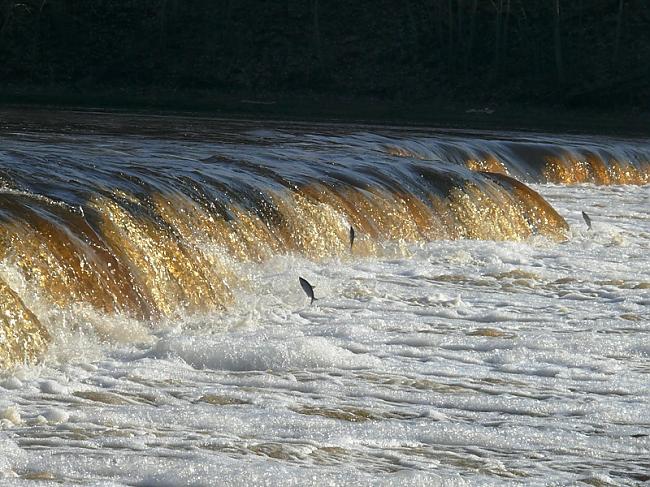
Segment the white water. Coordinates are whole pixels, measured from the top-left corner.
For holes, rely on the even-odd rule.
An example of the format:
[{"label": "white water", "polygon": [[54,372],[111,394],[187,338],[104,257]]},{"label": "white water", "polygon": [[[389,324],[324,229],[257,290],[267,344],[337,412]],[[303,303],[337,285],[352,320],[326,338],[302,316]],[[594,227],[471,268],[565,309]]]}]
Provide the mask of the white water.
[{"label": "white water", "polygon": [[[240,293],[237,306],[224,314],[161,325],[156,331],[124,319],[101,324],[105,342],[93,335],[102,319],[80,309],[49,316],[52,324],[62,324],[44,365],[6,373],[0,380],[0,485],[46,484],[133,485],[502,485],[509,482],[530,485],[634,485],[650,476],[650,187],[535,186],[572,225],[572,239],[560,245],[540,238],[526,242],[442,241],[405,249],[395,245],[394,257],[315,263],[289,256],[241,271],[250,274],[251,288]],[[310,307],[297,281],[301,275],[314,284],[318,300]],[[587,232],[580,210],[591,214],[594,229]]]}]

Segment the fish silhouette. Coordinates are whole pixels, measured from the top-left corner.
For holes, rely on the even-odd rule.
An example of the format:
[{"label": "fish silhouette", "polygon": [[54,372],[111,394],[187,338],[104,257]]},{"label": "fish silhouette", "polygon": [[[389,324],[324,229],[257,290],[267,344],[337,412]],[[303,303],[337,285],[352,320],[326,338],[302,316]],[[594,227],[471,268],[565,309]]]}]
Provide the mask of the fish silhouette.
[{"label": "fish silhouette", "polygon": [[353,227],[351,225],[349,232],[350,249],[352,252],[352,249],[355,237],[355,232]]},{"label": "fish silhouette", "polygon": [[583,211],[582,212],[582,216],[586,224],[587,224],[588,230],[591,230],[592,226],[591,218],[590,218],[588,214]]},{"label": "fish silhouette", "polygon": [[311,300],[310,305],[314,303],[312,302],[317,299],[314,295],[313,287],[308,281],[301,277],[299,277],[299,281],[302,288],[306,294]]}]

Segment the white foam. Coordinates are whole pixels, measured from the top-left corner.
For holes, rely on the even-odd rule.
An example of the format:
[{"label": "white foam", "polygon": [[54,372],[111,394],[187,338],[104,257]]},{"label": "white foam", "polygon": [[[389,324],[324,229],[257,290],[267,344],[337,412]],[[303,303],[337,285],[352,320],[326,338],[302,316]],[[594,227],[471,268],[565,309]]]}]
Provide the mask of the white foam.
[{"label": "white foam", "polygon": [[41,416],[50,424],[55,424],[67,422],[69,420],[70,414],[67,412],[59,408],[51,408],[44,411]]},{"label": "white foam", "polygon": [[40,389],[43,393],[50,394],[67,394],[68,390],[65,386],[54,380],[43,380],[39,385]]},{"label": "white foam", "polygon": [[42,469],[52,473],[55,477],[62,472],[71,477],[82,477],[86,469],[101,471],[104,476],[137,485],[154,485],[163,487],[204,486],[220,485],[227,486],[273,486],[277,485],[296,486],[345,485],[357,484],[366,485],[370,483],[380,486],[403,485],[407,487],[426,486],[441,486],[462,487],[470,485],[458,475],[441,475],[434,472],[410,471],[400,471],[386,474],[380,477],[356,469],[347,465],[340,465],[335,468],[321,469],[278,461],[271,458],[248,459],[244,461],[233,458],[223,457],[218,464],[214,464],[211,457],[199,452],[188,452],[178,457],[169,456],[162,458],[151,457],[151,451],[149,455],[139,455],[126,454],[109,460],[98,457],[76,458],[71,460],[65,465],[59,463],[55,457],[42,458]]},{"label": "white foam", "polygon": [[518,314],[501,310],[497,311],[496,310],[484,313],[476,314],[469,318],[473,321],[480,323],[493,323],[517,321],[518,322],[529,322],[544,321],[544,317],[537,317],[522,313]]},{"label": "white foam", "polygon": [[3,452],[0,456],[0,479],[14,479],[18,476],[14,469],[22,467],[26,462],[28,454],[13,441],[11,439],[0,437],[0,452]]},{"label": "white foam", "polygon": [[261,336],[257,334],[250,335],[231,335],[224,337],[177,337],[160,340],[154,347],[155,356],[162,357],[172,354],[180,357],[186,362],[194,367],[236,371],[265,370],[286,370],[308,368],[334,368],[351,369],[377,367],[381,365],[381,361],[375,357],[354,353],[333,344],[324,338],[312,337]]},{"label": "white foam", "polygon": [[0,410],[0,418],[7,421],[15,426],[20,425],[23,421],[19,410],[16,405],[12,405]]},{"label": "white foam", "polygon": [[17,377],[13,376],[11,376],[0,382],[0,386],[6,389],[13,390],[19,389],[23,387],[23,383]]}]

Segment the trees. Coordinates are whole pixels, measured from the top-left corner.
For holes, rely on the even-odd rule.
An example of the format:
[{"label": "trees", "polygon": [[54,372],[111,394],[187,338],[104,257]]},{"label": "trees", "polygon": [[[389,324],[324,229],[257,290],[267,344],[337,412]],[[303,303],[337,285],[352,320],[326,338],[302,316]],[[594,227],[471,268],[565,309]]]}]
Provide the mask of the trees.
[{"label": "trees", "polygon": [[554,44],[554,55],[557,74],[557,80],[561,85],[564,84],[565,80],[562,50],[561,32],[560,25],[560,0],[554,0],[553,16]]},{"label": "trees", "polygon": [[[236,92],[327,93],[410,99],[440,98],[460,101],[562,103],[570,99],[590,104],[640,100],[645,88],[637,81],[648,75],[650,52],[650,15],[646,0],[531,1],[525,0],[393,0],[326,1],[273,0],[94,0],[90,3],[71,0],[0,0],[0,86],[16,85],[38,87],[56,85],[71,90],[116,89],[179,90],[198,89]],[[617,95],[611,101],[596,93]]]}]

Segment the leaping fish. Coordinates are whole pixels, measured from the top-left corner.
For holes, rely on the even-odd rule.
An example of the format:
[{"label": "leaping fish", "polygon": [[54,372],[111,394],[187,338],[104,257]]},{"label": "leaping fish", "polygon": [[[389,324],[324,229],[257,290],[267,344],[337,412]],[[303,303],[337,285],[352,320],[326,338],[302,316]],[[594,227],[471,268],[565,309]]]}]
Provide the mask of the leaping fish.
[{"label": "leaping fish", "polygon": [[351,226],[350,225],[349,235],[350,247],[351,252],[352,250],[352,249],[355,237],[355,232],[353,227]]},{"label": "leaping fish", "polygon": [[588,230],[591,230],[592,226],[591,218],[590,218],[588,214],[583,211],[582,212],[582,216],[586,224],[587,224]]},{"label": "leaping fish", "polygon": [[311,300],[310,305],[313,304],[313,301],[317,300],[314,295],[313,287],[308,281],[301,277],[299,277],[299,281],[302,288],[306,294]]}]

